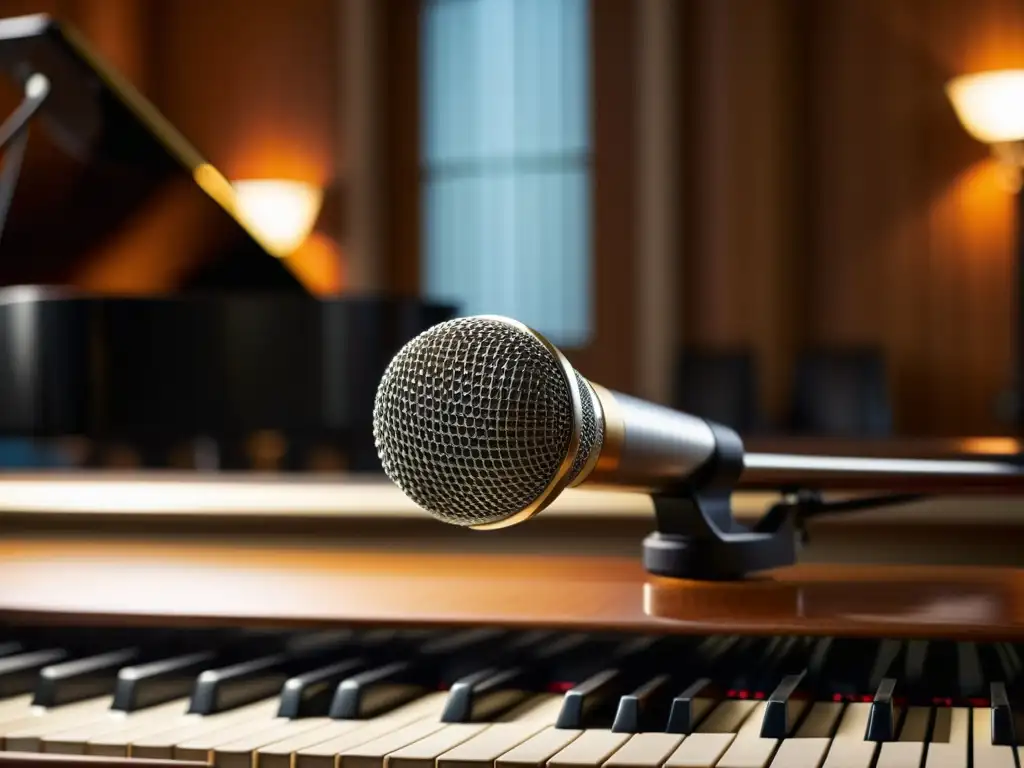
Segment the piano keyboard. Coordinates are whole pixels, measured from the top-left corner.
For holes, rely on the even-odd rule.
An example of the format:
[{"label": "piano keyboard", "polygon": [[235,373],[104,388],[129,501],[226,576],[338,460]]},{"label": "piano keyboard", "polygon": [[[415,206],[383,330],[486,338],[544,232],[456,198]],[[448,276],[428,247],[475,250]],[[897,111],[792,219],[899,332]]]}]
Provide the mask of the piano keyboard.
[{"label": "piano keyboard", "polygon": [[10,629],[0,644],[0,739],[6,752],[198,761],[230,768],[769,768],[1016,768],[1020,765],[1018,712],[1024,685],[1020,647],[1015,644],[793,637],[644,637],[551,632],[358,630],[317,633],[245,631],[51,630]]}]

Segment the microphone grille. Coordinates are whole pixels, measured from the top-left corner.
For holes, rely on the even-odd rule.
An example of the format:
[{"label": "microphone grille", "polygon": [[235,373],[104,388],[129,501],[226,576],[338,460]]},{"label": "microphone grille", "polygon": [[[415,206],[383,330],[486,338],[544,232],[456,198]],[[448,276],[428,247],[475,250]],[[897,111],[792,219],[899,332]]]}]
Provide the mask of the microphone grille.
[{"label": "microphone grille", "polygon": [[[407,343],[391,361],[378,388],[373,415],[375,443],[385,472],[411,499],[435,517],[449,523],[466,526],[498,522],[519,513],[542,495],[567,456],[574,428],[572,395],[558,360],[540,340],[512,323],[490,317],[467,317],[438,324]],[[590,407],[590,423],[595,421]]]}]

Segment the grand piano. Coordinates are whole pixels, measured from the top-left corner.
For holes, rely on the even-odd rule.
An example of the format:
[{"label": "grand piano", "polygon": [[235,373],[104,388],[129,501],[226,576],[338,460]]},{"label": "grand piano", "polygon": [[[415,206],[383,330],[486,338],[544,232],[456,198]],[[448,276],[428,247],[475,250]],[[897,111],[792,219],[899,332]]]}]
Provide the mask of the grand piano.
[{"label": "grand piano", "polygon": [[50,92],[29,125],[25,158],[0,239],[0,433],[52,446],[71,438],[86,439],[87,455],[63,460],[101,466],[112,446],[131,452],[140,466],[159,467],[189,461],[200,441],[215,468],[253,468],[249,449],[254,437],[271,432],[285,442],[283,465],[306,469],[315,450],[334,448],[348,469],[373,470],[376,466],[368,418],[376,383],[391,354],[416,333],[451,315],[454,308],[413,297],[381,296],[312,297],[284,260],[274,257],[235,215],[231,186],[155,109],[97,56],[74,29],[42,15],[0,20],[0,66],[12,95],[41,73],[49,82]]},{"label": "grand piano", "polygon": [[[14,206],[0,248],[6,293],[0,314],[0,427],[14,438],[82,435],[94,441],[125,440],[148,451],[150,471],[6,472],[0,479],[0,765],[37,766],[217,765],[227,768],[787,768],[1018,768],[1024,730],[1024,585],[1020,510],[997,495],[814,524],[800,563],[736,582],[708,583],[653,577],[640,567],[640,540],[653,524],[645,498],[573,491],[528,525],[488,535],[426,520],[381,479],[343,475],[172,472],[162,465],[161,451],[171,442],[207,435],[226,445],[253,429],[336,439],[369,426],[368,398],[391,349],[451,309],[397,298],[314,301],[189,174],[180,141],[153,142],[153,123],[70,31],[38,20],[0,28],[0,58],[9,73],[54,72],[54,105],[78,101],[84,76],[93,97],[80,104],[103,128],[99,144],[122,183],[94,201],[74,184],[53,191],[50,227],[27,201]],[[114,249],[147,283],[143,293],[100,268],[112,232],[127,228],[168,184],[202,215],[219,247],[179,262],[181,243],[168,241],[166,253]],[[750,493],[736,502],[754,514],[772,498]],[[182,268],[153,278],[150,259]],[[101,164],[89,161],[82,182],[97,183]],[[41,120],[64,126],[59,112],[43,112]],[[110,217],[90,230],[79,226],[93,217]]]}]

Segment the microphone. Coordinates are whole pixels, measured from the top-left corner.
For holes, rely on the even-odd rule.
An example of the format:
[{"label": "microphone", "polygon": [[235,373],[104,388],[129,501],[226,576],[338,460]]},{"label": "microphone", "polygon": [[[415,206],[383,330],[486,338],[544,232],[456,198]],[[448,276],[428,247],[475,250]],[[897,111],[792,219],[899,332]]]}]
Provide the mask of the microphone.
[{"label": "microphone", "polygon": [[[568,487],[589,484],[650,493],[657,529],[643,540],[643,563],[648,572],[658,576],[707,580],[740,579],[753,572],[794,563],[807,518],[830,512],[842,512],[916,500],[924,490],[980,490],[1021,494],[1024,489],[1024,475],[1019,464],[1007,461],[883,459],[746,454],[741,437],[727,427],[601,387],[581,376],[555,346],[528,326],[507,317],[483,315],[455,319],[436,325],[412,339],[392,358],[378,386],[373,409],[373,436],[385,473],[412,501],[443,522],[478,530],[502,528],[531,519]],[[751,528],[740,524],[731,513],[731,495],[742,479],[744,487],[785,492]],[[888,495],[825,502],[818,491],[822,489],[887,489]]]},{"label": "microphone", "polygon": [[584,483],[650,493],[674,487],[728,466],[732,475],[743,470],[743,443],[735,432],[723,426],[601,387],[580,375],[561,352],[542,335],[514,319],[485,315],[454,319],[432,327],[407,343],[393,358],[383,376],[375,398],[373,424],[375,442],[385,473],[405,494],[433,517],[448,523],[480,530],[500,528],[523,522],[547,507],[564,489]]}]

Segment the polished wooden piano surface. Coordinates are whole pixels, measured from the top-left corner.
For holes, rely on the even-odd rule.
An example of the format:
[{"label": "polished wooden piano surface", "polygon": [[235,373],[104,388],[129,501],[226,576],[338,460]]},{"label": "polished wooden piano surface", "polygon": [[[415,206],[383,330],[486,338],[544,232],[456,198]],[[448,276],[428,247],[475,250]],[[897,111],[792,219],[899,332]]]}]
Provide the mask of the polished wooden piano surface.
[{"label": "polished wooden piano surface", "polygon": [[[677,768],[1019,766],[1017,714],[1024,713],[1024,572],[1016,568],[1024,537],[1024,499],[996,496],[939,499],[815,522],[800,563],[738,583],[697,583],[651,577],[640,567],[639,541],[652,526],[650,501],[638,496],[572,491],[533,522],[500,532],[474,532],[434,523],[381,479],[323,476],[119,474],[79,473],[64,475],[10,474],[0,495],[0,755],[18,764],[190,760],[232,768],[503,768],[515,766]],[[738,494],[738,516],[754,517],[774,499],[769,493]]]}]

